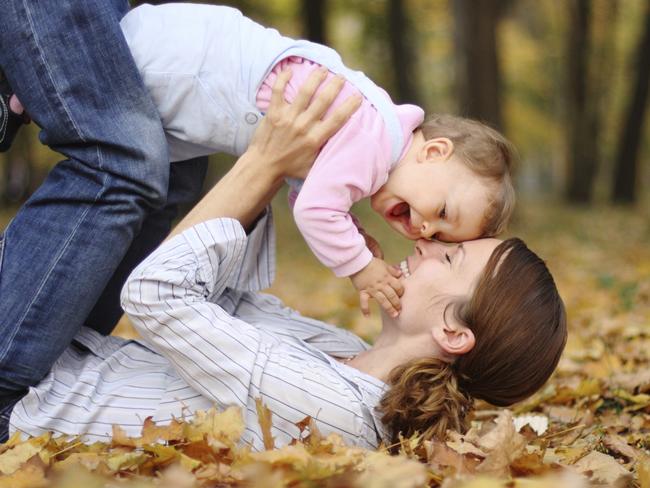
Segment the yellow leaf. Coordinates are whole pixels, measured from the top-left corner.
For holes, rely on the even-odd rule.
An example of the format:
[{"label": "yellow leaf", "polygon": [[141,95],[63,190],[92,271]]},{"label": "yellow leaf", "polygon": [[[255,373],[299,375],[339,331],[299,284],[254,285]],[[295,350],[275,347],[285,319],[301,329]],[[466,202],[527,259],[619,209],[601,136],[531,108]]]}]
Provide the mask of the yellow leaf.
[{"label": "yellow leaf", "polygon": [[129,437],[126,433],[121,427],[117,425],[112,425],[112,445],[126,446],[139,447],[140,445],[139,439]]},{"label": "yellow leaf", "polygon": [[138,464],[146,458],[142,453],[133,451],[134,452],[125,452],[117,454],[112,455],[107,458],[106,463],[111,470],[115,471],[127,469]]},{"label": "yellow leaf", "polygon": [[180,453],[180,463],[183,468],[190,472],[202,465],[201,461],[192,458],[182,453]]},{"label": "yellow leaf", "polygon": [[49,441],[51,437],[50,432],[43,435],[29,440],[17,445],[16,446],[0,455],[0,473],[5,474],[5,475],[14,473],[22,464],[35,455],[38,454]]},{"label": "yellow leaf", "polygon": [[263,404],[261,398],[255,398],[257,413],[261,430],[263,435],[263,440],[265,449],[275,449],[275,440],[271,433],[272,419],[272,412],[267,406]]},{"label": "yellow leaf", "polygon": [[231,446],[235,445],[243,433],[245,427],[242,418],[241,409],[233,406],[219,413],[213,408],[207,411],[197,411],[191,422],[184,424],[184,437],[191,441],[198,441],[203,439],[205,434],[209,440],[222,441]]},{"label": "yellow leaf", "polygon": [[141,436],[143,444],[151,444],[160,441],[172,441],[181,439],[183,435],[183,424],[175,419],[173,419],[168,425],[157,425],[153,421],[151,417],[147,417],[144,422]]},{"label": "yellow leaf", "polygon": [[53,469],[60,471],[68,469],[73,465],[80,465],[91,471],[96,470],[99,465],[103,460],[103,457],[97,453],[91,452],[86,453],[73,453],[64,460],[54,464]]},{"label": "yellow leaf", "polygon": [[650,488],[650,458],[646,458],[642,461],[638,463],[636,471],[640,488]]},{"label": "yellow leaf", "polygon": [[290,446],[286,446],[280,449],[251,453],[251,458],[255,460],[272,464],[284,464],[292,466],[295,469],[304,469],[312,458],[311,454],[305,449],[304,445],[300,444]]},{"label": "yellow leaf", "polygon": [[0,477],[0,488],[38,488],[48,486],[51,484],[46,480],[44,471],[41,466],[29,465],[21,469],[19,469],[7,476]]}]

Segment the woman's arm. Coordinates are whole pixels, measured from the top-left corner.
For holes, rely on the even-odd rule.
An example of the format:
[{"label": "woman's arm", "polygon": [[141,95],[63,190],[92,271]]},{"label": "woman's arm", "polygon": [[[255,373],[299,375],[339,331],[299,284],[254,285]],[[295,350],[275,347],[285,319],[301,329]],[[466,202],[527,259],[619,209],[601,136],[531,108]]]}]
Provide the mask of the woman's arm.
[{"label": "woman's arm", "polygon": [[326,75],[326,70],[317,70],[307,81],[292,104],[287,104],[283,97],[285,87],[291,76],[290,71],[283,71],[277,79],[268,112],[256,132],[247,151],[242,155],[232,168],[175,228],[169,237],[176,235],[198,223],[214,218],[229,217],[237,220],[247,229],[261,213],[281,186],[285,177],[305,177],[321,146],[342,126],[361,103],[361,97],[351,97],[339,107],[326,119],[321,119],[342,87],[343,79],[338,77],[331,81],[312,102],[312,96]]},{"label": "woman's arm", "polygon": [[284,176],[303,176],[323,142],[342,125],[359,102],[353,99],[325,121],[320,119],[337,92],[340,82],[328,85],[310,104],[311,95],[321,81],[316,75],[291,106],[282,100],[283,87],[290,75],[286,72],[277,83],[274,101],[258,130],[249,150],[240,158],[232,169],[180,223],[167,241],[142,263],[130,276],[122,292],[122,304],[142,338],[170,361],[187,382],[207,397],[224,404],[244,402],[255,366],[265,357],[257,353],[268,341],[252,326],[228,314],[214,302],[227,287],[231,287],[238,282],[246,256],[248,241],[266,226],[266,217],[259,221],[251,235],[247,236],[242,227],[251,227],[279,187]]}]

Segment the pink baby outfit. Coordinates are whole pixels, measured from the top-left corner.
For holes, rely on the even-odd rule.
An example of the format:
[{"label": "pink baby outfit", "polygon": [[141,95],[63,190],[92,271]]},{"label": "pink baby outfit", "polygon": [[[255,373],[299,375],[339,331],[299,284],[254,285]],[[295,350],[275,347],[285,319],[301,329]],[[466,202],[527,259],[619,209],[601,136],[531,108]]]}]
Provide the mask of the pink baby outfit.
[{"label": "pink baby outfit", "polygon": [[[322,263],[334,271],[337,277],[349,276],[359,271],[370,263],[372,256],[350,213],[351,206],[356,202],[377,192],[386,182],[394,166],[391,156],[390,140],[382,117],[365,97],[360,107],[351,118],[323,147],[299,192],[293,187],[290,193],[290,202],[293,206],[295,222],[312,251]],[[314,70],[320,67],[318,63],[292,56],[278,63],[261,85],[257,95],[257,106],[264,113],[269,107],[272,88],[278,74],[287,67],[291,67],[292,77],[285,91],[285,100],[292,102],[303,84]],[[415,105],[396,105],[395,107],[404,136],[404,145],[399,160],[403,157],[411,142],[413,132],[423,121],[424,111]],[[346,81],[343,88],[329,111],[333,110],[351,95],[360,93],[352,84]],[[328,80],[334,76],[330,71]]]}]

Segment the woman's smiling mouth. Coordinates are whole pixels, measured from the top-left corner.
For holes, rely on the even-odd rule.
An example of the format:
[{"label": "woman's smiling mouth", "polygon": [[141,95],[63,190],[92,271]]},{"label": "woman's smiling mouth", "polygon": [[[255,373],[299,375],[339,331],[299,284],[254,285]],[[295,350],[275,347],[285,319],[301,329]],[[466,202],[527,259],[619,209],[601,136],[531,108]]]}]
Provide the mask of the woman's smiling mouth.
[{"label": "woman's smiling mouth", "polygon": [[403,276],[406,278],[410,277],[410,272],[407,259],[405,259],[399,263],[399,266]]}]

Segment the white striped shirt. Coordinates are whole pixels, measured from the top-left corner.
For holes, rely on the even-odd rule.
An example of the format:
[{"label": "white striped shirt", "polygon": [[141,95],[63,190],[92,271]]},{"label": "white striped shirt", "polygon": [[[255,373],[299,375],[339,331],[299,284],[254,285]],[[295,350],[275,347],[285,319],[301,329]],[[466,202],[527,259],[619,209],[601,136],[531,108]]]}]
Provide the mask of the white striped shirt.
[{"label": "white striped shirt", "polygon": [[263,443],[254,400],[259,397],[273,412],[272,432],[279,446],[300,435],[296,423],[310,415],[323,433],[336,432],[355,445],[372,448],[388,438],[375,409],[387,386],[380,380],[341,363],[331,356],[345,357],[370,347],[351,332],[305,317],[288,308],[276,298],[257,291],[270,285],[274,274],[274,236],[270,211],[247,236],[237,220],[219,219],[199,224],[163,244],[133,272],[122,292],[122,304],[143,339],[139,341],[104,336],[84,327],[44,380],[35,387],[13,408],[10,425],[12,432],[18,430],[34,436],[45,431],[70,434],[84,434],[87,440],[106,440],[114,423],[123,427],[129,435],[139,435],[143,419],[151,415],[156,422],[169,422],[173,416],[189,418],[195,410],[234,405],[242,407],[246,428],[242,441],[263,450]]}]

